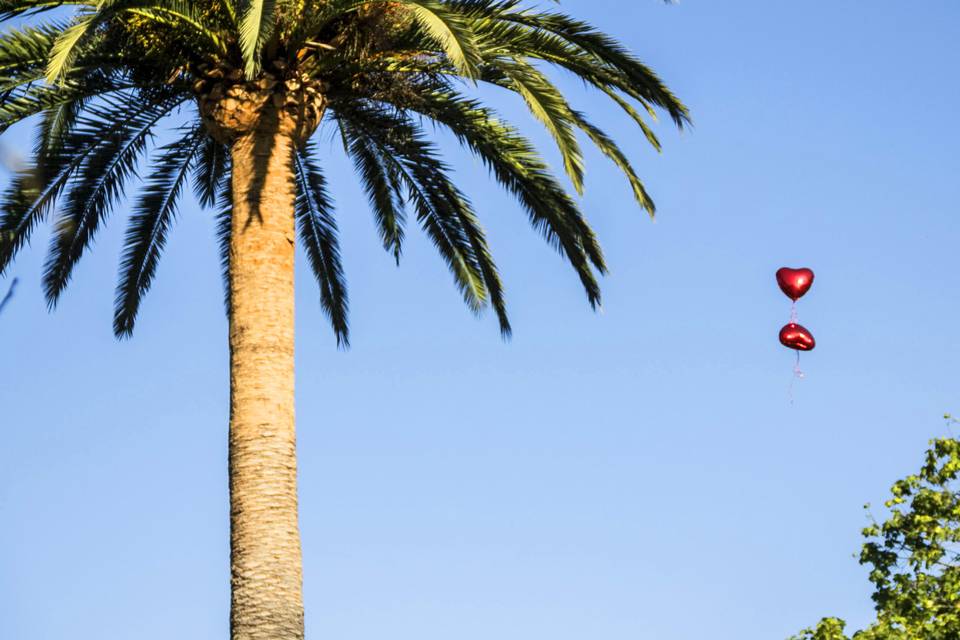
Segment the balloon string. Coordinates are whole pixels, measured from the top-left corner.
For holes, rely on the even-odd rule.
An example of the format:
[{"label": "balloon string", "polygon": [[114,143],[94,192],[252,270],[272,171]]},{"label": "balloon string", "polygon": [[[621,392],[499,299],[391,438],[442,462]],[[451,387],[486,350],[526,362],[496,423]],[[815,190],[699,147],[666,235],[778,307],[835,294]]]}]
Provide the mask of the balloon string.
[{"label": "balloon string", "polygon": [[[806,376],[800,367],[800,351],[796,349],[796,360],[793,369],[793,376],[790,383],[788,394],[791,406],[794,404],[794,385],[797,380],[803,379]],[[798,313],[796,300],[792,300],[790,316],[790,323],[794,324],[798,324]]]},{"label": "balloon string", "polygon": [[796,349],[796,361],[793,370],[793,376],[790,383],[788,391],[788,395],[791,406],[794,404],[794,386],[796,381],[805,377],[804,373],[800,367],[800,351]]}]

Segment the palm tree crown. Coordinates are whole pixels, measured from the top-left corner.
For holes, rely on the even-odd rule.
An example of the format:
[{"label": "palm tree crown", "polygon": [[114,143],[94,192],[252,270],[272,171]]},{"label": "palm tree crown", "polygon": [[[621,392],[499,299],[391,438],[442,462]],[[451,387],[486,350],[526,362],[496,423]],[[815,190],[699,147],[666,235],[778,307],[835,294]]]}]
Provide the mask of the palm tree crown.
[{"label": "palm tree crown", "polygon": [[[624,153],[612,139],[572,106],[544,71],[563,68],[605,94],[626,112],[656,149],[660,144],[644,119],[663,109],[679,128],[688,122],[688,111],[653,72],[611,37],[559,12],[529,9],[516,0],[0,0],[0,19],[19,24],[0,35],[0,130],[38,114],[37,140],[30,166],[16,175],[0,204],[0,275],[40,221],[54,215],[54,231],[42,281],[48,304],[55,305],[79,259],[147,155],[152,155],[143,188],[132,208],[117,286],[114,328],[118,337],[131,333],[142,297],[149,288],[183,189],[191,185],[202,205],[216,208],[224,267],[228,270],[231,214],[230,145],[268,105],[294,140],[295,214],[299,236],[320,286],[322,305],[340,342],[348,341],[347,296],[330,197],[310,137],[324,119],[334,124],[368,194],[384,248],[400,259],[407,213],[414,215],[447,264],[467,304],[476,311],[491,305],[505,335],[510,333],[500,278],[475,212],[421,126],[425,120],[447,129],[484,162],[494,177],[518,199],[533,226],[573,265],[593,306],[601,299],[595,274],[606,270],[598,241],[574,200],[558,182],[534,147],[518,130],[468,93],[481,82],[516,92],[554,140],[573,188],[582,191],[584,166],[577,133],[581,132],[625,173],[638,203],[652,214],[655,206]],[[186,107],[195,114],[170,143],[151,150],[153,134],[169,114]]]}]

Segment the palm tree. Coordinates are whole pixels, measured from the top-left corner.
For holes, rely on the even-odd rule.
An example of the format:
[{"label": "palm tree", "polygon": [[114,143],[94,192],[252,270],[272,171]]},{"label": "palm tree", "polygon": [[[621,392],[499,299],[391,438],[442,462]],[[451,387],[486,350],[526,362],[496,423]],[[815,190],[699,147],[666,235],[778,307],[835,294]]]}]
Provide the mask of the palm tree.
[{"label": "palm tree", "polygon": [[[554,139],[574,190],[582,191],[584,166],[577,132],[581,132],[624,172],[639,205],[653,214],[654,203],[617,143],[572,106],[545,73],[550,68],[567,70],[621,106],[653,147],[661,146],[644,118],[662,109],[679,128],[688,122],[688,111],[655,74],[610,36],[561,13],[531,9],[513,0],[0,0],[0,18],[10,25],[0,38],[0,130],[37,115],[36,143],[28,169],[16,173],[0,204],[0,275],[43,219],[53,217],[52,240],[41,283],[50,308],[55,306],[77,262],[138,172],[146,184],[132,206],[116,291],[114,330],[118,337],[130,336],[185,188],[192,186],[202,206],[215,208],[229,319],[231,394],[229,446],[233,639],[303,638],[300,541],[298,532],[294,416],[294,243],[298,235],[320,287],[320,301],[340,345],[348,345],[347,295],[330,197],[311,137],[325,121],[338,132],[369,199],[384,248],[400,260],[408,211],[436,246],[467,305],[476,312],[492,306],[504,337],[510,334],[502,284],[477,216],[422,127],[425,120],[452,132],[518,200],[534,228],[573,266],[592,306],[601,300],[596,275],[606,270],[598,241],[577,205],[522,133],[469,94],[482,83],[517,93]],[[175,132],[168,143],[153,148],[154,132],[166,128]]]}]

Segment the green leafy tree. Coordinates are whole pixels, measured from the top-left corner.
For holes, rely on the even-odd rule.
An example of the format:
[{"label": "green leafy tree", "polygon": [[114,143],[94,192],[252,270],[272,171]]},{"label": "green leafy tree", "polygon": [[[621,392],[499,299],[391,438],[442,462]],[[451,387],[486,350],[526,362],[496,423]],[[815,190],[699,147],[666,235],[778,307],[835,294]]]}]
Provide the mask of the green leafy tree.
[{"label": "green leafy tree", "polygon": [[[960,471],[960,440],[948,438],[933,440],[924,464],[919,472],[896,482],[891,489],[892,496],[885,504],[890,513],[883,523],[873,522],[862,531],[866,541],[861,549],[860,563],[871,567],[869,578],[874,586],[873,598],[877,613],[876,621],[868,628],[853,635],[854,640],[954,640],[960,637],[960,487],[957,482]],[[847,640],[844,621],[829,617],[792,640]]]},{"label": "green leafy tree", "polygon": [[[661,146],[647,122],[660,109],[680,128],[688,122],[688,110],[645,65],[613,38],[562,13],[527,7],[515,0],[0,0],[0,19],[9,25],[0,37],[0,131],[36,115],[36,143],[30,166],[16,174],[0,205],[0,276],[42,220],[52,219],[52,240],[41,283],[50,306],[56,305],[79,260],[135,178],[143,174],[145,184],[131,207],[116,292],[114,328],[118,337],[130,336],[185,190],[191,187],[203,206],[215,209],[229,316],[231,403],[229,447],[232,581],[231,632],[234,639],[294,639],[303,637],[300,545],[297,516],[293,365],[293,248],[298,236],[319,284],[321,304],[341,345],[348,344],[348,301],[332,201],[311,137],[324,122],[337,131],[367,193],[384,248],[399,261],[409,214],[438,249],[467,305],[476,312],[492,306],[504,336],[510,333],[503,287],[477,215],[422,125],[426,122],[451,132],[519,202],[531,225],[572,265],[592,306],[600,302],[597,276],[606,270],[600,246],[581,210],[525,136],[470,93],[483,84],[514,92],[553,138],[573,189],[582,192],[584,177],[581,137],[590,141],[624,173],[640,206],[653,214],[654,204],[619,144],[573,106],[547,75],[550,70],[569,72],[622,108],[653,147]],[[154,134],[163,128],[173,134],[154,147]]]}]

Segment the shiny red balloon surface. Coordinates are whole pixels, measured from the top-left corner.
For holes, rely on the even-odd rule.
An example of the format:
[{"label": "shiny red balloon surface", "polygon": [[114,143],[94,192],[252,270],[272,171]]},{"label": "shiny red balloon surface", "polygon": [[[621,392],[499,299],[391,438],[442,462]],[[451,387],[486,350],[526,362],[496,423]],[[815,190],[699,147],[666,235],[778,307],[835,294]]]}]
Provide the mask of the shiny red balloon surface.
[{"label": "shiny red balloon surface", "polygon": [[786,347],[800,351],[809,351],[815,348],[816,343],[814,338],[810,331],[801,325],[794,323],[789,323],[780,330],[779,337],[781,343]]},{"label": "shiny red balloon surface", "polygon": [[814,272],[808,268],[794,269],[785,267],[780,269],[776,272],[777,283],[786,296],[795,301],[801,297],[809,290],[813,283],[814,279]]}]

